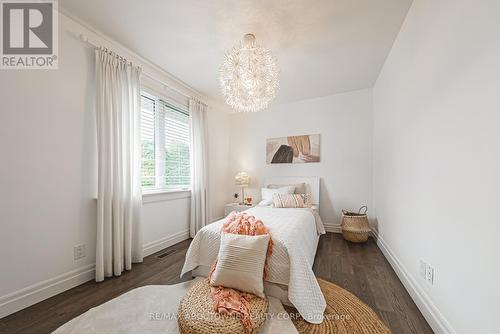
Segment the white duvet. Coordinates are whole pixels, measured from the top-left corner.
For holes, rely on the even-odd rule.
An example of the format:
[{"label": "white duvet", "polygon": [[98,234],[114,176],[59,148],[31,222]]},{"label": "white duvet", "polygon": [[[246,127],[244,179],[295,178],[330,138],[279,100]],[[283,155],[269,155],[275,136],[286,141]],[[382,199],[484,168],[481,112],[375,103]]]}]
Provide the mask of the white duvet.
[{"label": "white duvet", "polygon": [[[273,253],[269,261],[270,274],[266,281],[288,286],[288,299],[297,309],[303,318],[312,323],[321,323],[326,305],[324,298],[312,269],[319,234],[324,234],[324,228],[318,215],[309,209],[257,207],[245,211],[262,221],[269,230],[274,242]],[[222,219],[205,227],[197,233],[188,250],[181,276],[199,266],[210,267],[214,262],[218,254],[220,239],[220,230],[226,219]]]}]

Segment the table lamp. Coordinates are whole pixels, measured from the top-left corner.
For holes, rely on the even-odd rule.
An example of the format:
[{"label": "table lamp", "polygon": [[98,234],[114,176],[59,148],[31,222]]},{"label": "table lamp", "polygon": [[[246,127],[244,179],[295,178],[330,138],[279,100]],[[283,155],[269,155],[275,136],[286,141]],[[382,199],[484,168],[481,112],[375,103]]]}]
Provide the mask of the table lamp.
[{"label": "table lamp", "polygon": [[241,187],[242,191],[242,198],[244,204],[244,188],[249,186],[250,182],[250,176],[245,172],[240,172],[236,174],[235,179],[235,185]]}]

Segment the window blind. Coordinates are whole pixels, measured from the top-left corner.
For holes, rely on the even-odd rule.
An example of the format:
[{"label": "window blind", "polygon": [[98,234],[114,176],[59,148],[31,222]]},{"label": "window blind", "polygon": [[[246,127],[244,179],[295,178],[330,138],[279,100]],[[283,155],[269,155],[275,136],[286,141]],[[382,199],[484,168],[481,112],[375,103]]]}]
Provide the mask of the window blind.
[{"label": "window blind", "polygon": [[190,185],[190,119],[188,111],[160,99],[144,93],[141,100],[142,108],[141,118],[142,122],[141,128],[142,142],[142,184],[144,189],[188,189]]},{"label": "window blind", "polygon": [[165,157],[165,187],[170,189],[189,188],[190,182],[190,122],[188,113],[179,109],[173,107],[159,99],[158,108],[163,121],[163,129]]}]

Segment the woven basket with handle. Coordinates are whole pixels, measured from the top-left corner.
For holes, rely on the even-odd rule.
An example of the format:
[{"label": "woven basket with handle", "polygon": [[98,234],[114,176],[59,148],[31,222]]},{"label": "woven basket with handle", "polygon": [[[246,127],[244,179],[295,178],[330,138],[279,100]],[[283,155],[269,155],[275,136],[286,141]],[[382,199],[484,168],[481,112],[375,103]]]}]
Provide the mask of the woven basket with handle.
[{"label": "woven basket with handle", "polygon": [[370,230],[371,232],[367,215],[367,206],[363,206],[359,209],[358,213],[350,212],[346,210],[342,210],[342,219],[341,228],[343,237],[347,240],[352,242],[359,243],[366,242],[369,236]]}]

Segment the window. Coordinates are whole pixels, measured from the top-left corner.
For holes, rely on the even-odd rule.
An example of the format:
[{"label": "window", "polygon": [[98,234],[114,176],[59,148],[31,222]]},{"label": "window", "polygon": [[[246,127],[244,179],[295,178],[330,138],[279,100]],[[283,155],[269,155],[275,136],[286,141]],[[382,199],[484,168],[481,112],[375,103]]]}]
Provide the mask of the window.
[{"label": "window", "polygon": [[161,190],[188,189],[190,185],[190,121],[188,111],[167,102],[159,98],[143,92],[141,96],[141,133],[142,155],[142,184],[143,190]]}]

